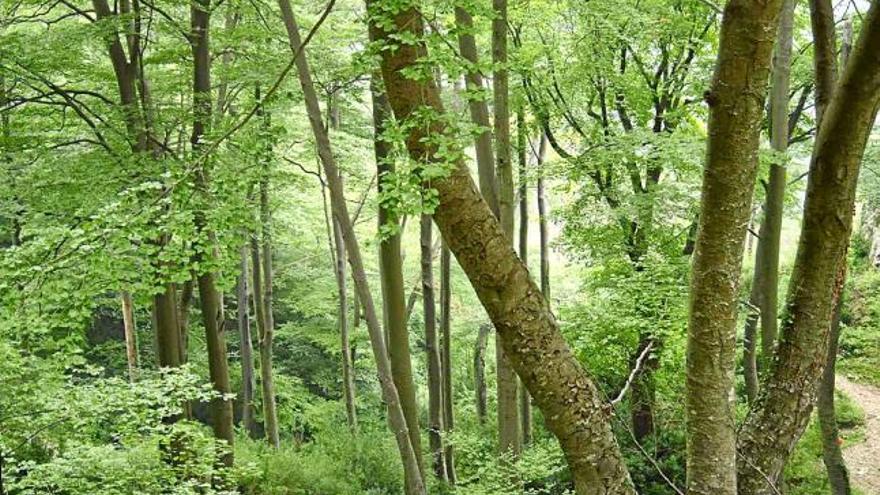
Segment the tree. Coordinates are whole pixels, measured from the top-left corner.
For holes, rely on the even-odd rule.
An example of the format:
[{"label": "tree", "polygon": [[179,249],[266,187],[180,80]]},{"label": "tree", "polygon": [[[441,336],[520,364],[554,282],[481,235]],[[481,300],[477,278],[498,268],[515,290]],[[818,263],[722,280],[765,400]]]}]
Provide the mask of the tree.
[{"label": "tree", "polygon": [[236,287],[237,315],[237,320],[240,339],[240,349],[242,370],[241,411],[241,420],[245,429],[252,438],[256,438],[257,434],[254,403],[254,367],[253,344],[250,325],[248,279],[248,246],[242,246],[241,253],[240,269]]},{"label": "tree", "polygon": [[363,304],[374,357],[377,365],[382,394],[388,409],[388,420],[397,442],[404,468],[407,495],[425,495],[426,491],[419,462],[409,432],[406,419],[395,384],[382,329],[379,323],[368,284],[358,244],[344,198],[337,167],[323,121],[308,63],[302,50],[303,43],[289,1],[278,0],[302,88],[310,124],[317,146],[320,159],[329,191],[334,218],[340,225],[356,288]]},{"label": "tree", "polygon": [[[450,164],[452,168],[445,177],[433,180],[431,184],[438,194],[439,202],[433,217],[450,249],[469,278],[500,336],[500,340],[513,366],[546,418],[548,427],[559,440],[567,459],[577,494],[634,494],[634,489],[611,431],[607,410],[600,400],[594,384],[565,342],[543,296],[512,248],[510,237],[504,233],[491,210],[476,188],[461,159]],[[390,104],[398,121],[404,122],[426,109],[442,114],[443,109],[433,77],[405,75],[401,69],[415,67],[426,54],[423,36],[422,18],[413,4],[401,5],[372,0],[367,3],[371,18],[371,40],[396,47],[392,50],[382,50],[382,74]],[[411,127],[406,138],[407,149],[413,160],[446,163],[437,153],[437,145],[426,139],[427,135],[444,136],[448,130],[435,118],[423,125]],[[393,37],[405,33],[410,41],[398,44]]]},{"label": "tree", "polygon": [[786,302],[786,315],[772,365],[762,391],[744,423],[738,439],[738,485],[740,494],[772,493],[782,467],[809,420],[817,385],[827,358],[828,336],[839,273],[850,237],[856,184],[862,155],[876,115],[880,89],[880,10],[874,3],[868,13],[857,43],[822,118],[811,160],[801,235]]},{"label": "tree", "polygon": [[743,241],[749,217],[756,174],[761,115],[764,107],[770,61],[782,1],[760,2],[732,0],[725,7],[722,20],[719,50],[712,85],[705,96],[709,109],[708,136],[698,231],[692,267],[687,349],[686,405],[688,441],[687,448],[687,483],[689,493],[721,495],[737,493],[734,399],[734,376],[738,285],[743,254]]},{"label": "tree", "polygon": [[440,351],[440,341],[438,335],[434,289],[433,272],[432,234],[433,226],[430,215],[422,215],[420,222],[420,232],[422,293],[426,355],[428,378],[428,398],[429,402],[428,413],[429,418],[428,426],[433,468],[436,477],[441,480],[446,480],[445,454],[442,437],[444,431],[443,390],[443,382]]}]

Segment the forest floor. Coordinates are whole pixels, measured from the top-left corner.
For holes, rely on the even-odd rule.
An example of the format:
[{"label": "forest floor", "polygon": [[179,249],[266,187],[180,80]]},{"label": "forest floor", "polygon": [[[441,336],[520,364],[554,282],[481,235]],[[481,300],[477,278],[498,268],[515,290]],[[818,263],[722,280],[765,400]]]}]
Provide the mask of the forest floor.
[{"label": "forest floor", "polygon": [[865,441],[846,448],[843,453],[850,472],[850,476],[854,486],[869,494],[880,494],[880,389],[872,386],[853,382],[839,374],[836,379],[836,387],[847,395],[863,409],[865,414]]}]

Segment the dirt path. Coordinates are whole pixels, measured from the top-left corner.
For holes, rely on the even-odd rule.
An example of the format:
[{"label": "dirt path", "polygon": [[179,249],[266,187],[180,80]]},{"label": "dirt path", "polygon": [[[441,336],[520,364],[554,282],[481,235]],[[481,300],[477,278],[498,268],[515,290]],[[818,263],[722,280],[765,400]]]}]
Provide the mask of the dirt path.
[{"label": "dirt path", "polygon": [[846,448],[843,453],[853,484],[867,494],[880,494],[880,389],[871,386],[853,382],[838,374],[836,381],[836,388],[842,391],[862,407],[865,413],[865,427],[866,441]]}]

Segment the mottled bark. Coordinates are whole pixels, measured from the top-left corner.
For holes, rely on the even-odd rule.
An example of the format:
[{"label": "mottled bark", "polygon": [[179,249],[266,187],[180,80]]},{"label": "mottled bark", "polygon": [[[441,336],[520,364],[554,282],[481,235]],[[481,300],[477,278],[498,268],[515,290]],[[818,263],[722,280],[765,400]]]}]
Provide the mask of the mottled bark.
[{"label": "mottled bark", "polygon": [[826,366],[820,381],[817,400],[817,415],[819,420],[823,450],[823,461],[826,468],[832,495],[850,495],[851,491],[848,470],[842,453],[840,433],[838,428],[835,407],[835,380],[837,356],[839,349],[841,307],[843,302],[842,291],[843,279],[847,270],[843,269],[833,312],[830,332]]},{"label": "mottled bark", "polygon": [[739,445],[738,479],[740,495],[772,493],[780,472],[809,420],[818,382],[825,364],[836,282],[851,232],[856,186],[862,155],[875,118],[880,97],[880,7],[873,3],[863,23],[862,32],[822,119],[811,160],[800,240],[787,296],[786,315],[772,365],[762,391],[740,432]]},{"label": "mottled bark", "polygon": [[757,167],[761,117],[764,108],[771,55],[782,1],[731,0],[725,7],[721,27],[719,50],[712,85],[704,96],[709,106],[708,139],[704,171],[698,232],[693,260],[687,347],[686,407],[687,429],[687,487],[690,494],[732,495],[736,493],[736,465],[734,377],[738,289],[746,229],[749,218]]},{"label": "mottled bark", "polygon": [[240,351],[242,372],[241,413],[241,421],[250,438],[257,438],[257,426],[255,417],[254,398],[254,388],[255,378],[253,348],[249,314],[248,273],[248,246],[242,246],[240,254],[240,269],[236,287],[237,319],[240,341]]},{"label": "mottled bark", "polygon": [[[444,433],[447,437],[452,433],[454,426],[454,404],[451,355],[452,351],[451,320],[451,253],[445,243],[441,241],[440,272],[440,302],[441,306],[440,317],[440,330],[442,342],[441,349],[441,360],[443,391],[443,417]],[[453,485],[457,482],[457,478],[454,463],[454,450],[452,442],[446,440],[444,450],[445,454],[446,474],[447,481]]]},{"label": "mottled bark", "polygon": [[484,324],[479,327],[474,354],[474,382],[476,411],[479,423],[484,424],[486,419],[487,411],[487,390],[485,372],[485,357],[488,338],[492,330],[492,324]]},{"label": "mottled bark", "polygon": [[130,382],[134,382],[137,377],[139,365],[137,336],[133,310],[133,304],[131,294],[127,291],[123,291],[121,297],[123,320],[124,334],[126,346],[126,353],[129,377]]},{"label": "mottled bark", "polygon": [[[521,103],[517,108],[517,144],[516,144],[519,178],[518,188],[519,220],[518,245],[520,258],[526,267],[528,267],[528,230],[529,224],[528,201],[527,158],[527,141],[525,119],[525,112]],[[520,425],[522,446],[528,446],[532,441],[532,421],[531,402],[529,394],[525,387],[519,387]]]},{"label": "mottled bark", "polygon": [[[501,338],[501,343],[511,362],[546,418],[548,428],[559,440],[570,467],[576,493],[594,495],[635,494],[634,489],[610,426],[609,410],[603,402],[592,380],[568,347],[546,302],[513,249],[510,237],[505,234],[489,206],[477,190],[464,163],[454,162],[447,177],[433,180],[431,185],[438,192],[439,204],[433,216],[451,250],[469,279]],[[369,0],[368,5],[373,14],[390,16],[387,24],[371,23],[371,39],[387,43],[399,33],[418,41],[398,46],[394,51],[382,50],[382,73],[391,106],[398,120],[404,121],[426,105],[442,114],[443,109],[436,86],[430,78],[414,79],[403,74],[403,70],[414,67],[426,54],[425,44],[421,40],[424,31],[421,17],[415,8],[381,0]],[[412,159],[442,162],[435,145],[424,137],[428,134],[443,135],[449,131],[438,118],[425,125],[411,128],[405,142]]]},{"label": "mottled bark", "polygon": [[[835,407],[835,387],[836,365],[841,327],[840,321],[846,272],[846,258],[844,257],[840,268],[838,284],[836,290],[825,369],[822,374],[817,396],[817,414],[820,426],[823,450],[823,460],[825,464],[832,495],[849,495],[851,491],[848,472],[842,452]],[[833,24],[825,24],[821,20],[813,22],[814,37],[830,38],[831,49],[834,50],[834,39]],[[841,51],[841,66],[845,66],[851,48],[852,28],[852,19],[846,22],[844,28],[843,45]],[[817,59],[815,67],[817,80],[836,81],[835,66],[820,63]],[[832,33],[815,32],[817,28],[832,28]],[[816,107],[817,116],[824,114],[825,107]],[[813,15],[820,14],[824,10],[820,8]],[[833,58],[822,62],[834,62]]]},{"label": "mottled bark", "polygon": [[[494,17],[492,21],[493,101],[493,126],[495,141],[495,166],[498,189],[499,216],[502,229],[510,242],[514,243],[514,186],[511,153],[509,96],[509,79],[507,67],[507,0],[493,0]],[[520,433],[518,380],[496,332],[496,378],[498,437],[498,447],[500,454],[509,453],[516,457],[521,452],[521,438]]]},{"label": "mottled bark", "polygon": [[[394,381],[382,328],[379,322],[365,272],[358,241],[355,235],[339,178],[339,172],[323,122],[317,96],[306,56],[303,52],[295,60],[301,87],[303,91],[307,113],[317,146],[318,155],[322,165],[330,194],[331,206],[335,218],[339,223],[354,281],[365,310],[366,321],[373,353],[377,366],[382,395],[388,411],[388,422],[395,436],[404,468],[406,495],[426,495],[420,464],[407,426],[407,422]],[[278,0],[288,35],[291,51],[296,54],[303,45],[289,0]]]},{"label": "mottled bark", "polygon": [[261,381],[264,409],[265,430],[268,442],[276,449],[280,447],[279,424],[277,416],[277,409],[274,382],[273,356],[274,330],[275,325],[274,320],[273,287],[274,279],[272,257],[272,227],[268,193],[268,162],[266,162],[262,177],[259,185],[260,207],[260,215],[262,230],[262,251],[261,255],[262,269],[262,286],[254,289],[262,291],[262,298],[264,325],[259,340]]},{"label": "mottled bark", "polygon": [[267,383],[267,378],[272,382],[272,369],[270,356],[263,357],[264,352],[262,343],[263,337],[266,333],[268,328],[264,298],[265,294],[264,287],[262,254],[260,248],[260,241],[254,232],[250,242],[252,277],[252,288],[254,312],[256,316],[258,333],[258,341],[260,352],[260,381],[263,407],[264,427],[267,441],[273,448],[275,444],[270,432],[273,422],[277,425],[277,417],[274,394],[266,395]]},{"label": "mottled bark", "polygon": [[420,224],[420,231],[422,294],[427,368],[428,402],[428,429],[434,474],[440,480],[446,480],[445,458],[442,437],[442,433],[444,429],[443,414],[443,390],[441,365],[434,290],[432,236],[433,225],[430,215],[422,214]]}]

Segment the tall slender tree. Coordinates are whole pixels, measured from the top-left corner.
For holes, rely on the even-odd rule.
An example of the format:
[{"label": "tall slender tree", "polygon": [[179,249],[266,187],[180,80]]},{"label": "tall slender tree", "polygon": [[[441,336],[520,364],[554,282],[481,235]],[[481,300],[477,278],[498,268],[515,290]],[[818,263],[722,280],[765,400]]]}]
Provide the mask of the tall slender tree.
[{"label": "tall slender tree", "polygon": [[[519,171],[518,184],[519,222],[518,243],[519,255],[524,264],[528,267],[528,236],[529,218],[528,195],[527,164],[527,131],[525,123],[525,111],[521,102],[517,107],[517,142],[516,146]],[[519,391],[522,444],[526,446],[532,442],[532,415],[530,397],[525,387],[520,387]]]},{"label": "tall slender tree", "polygon": [[133,303],[131,294],[127,291],[123,291],[121,296],[124,332],[126,347],[126,352],[129,376],[129,380],[132,382],[136,381],[139,365],[138,346],[136,329],[133,310]]},{"label": "tall slender tree", "polygon": [[[508,26],[507,0],[493,0],[494,16],[492,22],[493,100],[493,126],[495,141],[495,165],[498,188],[499,217],[503,231],[510,241],[514,243],[514,186],[511,153],[509,97],[509,80],[507,64]],[[518,404],[518,379],[510,364],[496,332],[496,371],[498,434],[498,447],[502,454],[509,453],[515,456],[521,452],[520,426]]]},{"label": "tall slender tree", "polygon": [[359,246],[345,200],[338,169],[325,128],[309,66],[305,53],[301,53],[303,44],[289,0],[278,0],[287,33],[290,48],[295,57],[295,62],[305,102],[310,125],[316,141],[319,158],[322,165],[330,194],[333,215],[340,226],[356,288],[364,306],[366,321],[383,396],[388,410],[388,420],[397,442],[404,468],[406,494],[411,495],[427,495],[419,461],[415,451],[395,382],[382,328],[379,322],[368,284]]},{"label": "tall slender tree", "polygon": [[822,118],[811,159],[801,234],[786,303],[786,315],[772,364],[757,401],[743,424],[738,441],[738,477],[739,493],[744,495],[774,493],[779,475],[796,442],[805,429],[811,413],[817,385],[827,358],[828,338],[840,273],[851,231],[856,187],[862,156],[880,103],[880,7],[875,2],[866,14],[861,33]]},{"label": "tall slender tree", "polygon": [[743,242],[749,217],[757,168],[760,127],[769,76],[770,62],[782,1],[731,0],[725,6],[722,19],[719,50],[712,84],[705,97],[709,107],[708,140],[704,170],[698,233],[693,257],[687,349],[686,406],[688,442],[687,447],[687,487],[690,494],[734,495],[737,491],[735,428],[734,379],[738,286],[743,253]]},{"label": "tall slender tree", "polygon": [[446,476],[448,482],[453,485],[457,482],[454,460],[454,448],[452,442],[447,439],[454,429],[454,409],[452,357],[451,304],[451,253],[446,243],[441,241],[440,268],[440,296],[441,306],[440,317],[441,351],[443,418],[444,433],[447,438],[445,445],[445,454]]},{"label": "tall slender tree", "polygon": [[248,246],[242,246],[240,256],[240,267],[236,290],[237,302],[237,319],[240,341],[240,349],[242,372],[241,413],[241,421],[251,438],[256,438],[257,432],[254,403],[254,368],[253,345],[250,323],[248,283]]},{"label": "tall slender tree", "polygon": [[421,268],[422,282],[422,294],[427,368],[428,396],[429,405],[428,410],[428,428],[434,473],[439,480],[446,480],[445,455],[442,438],[442,434],[444,430],[443,413],[443,393],[442,373],[434,289],[432,239],[433,224],[430,215],[422,214],[420,222]]}]

